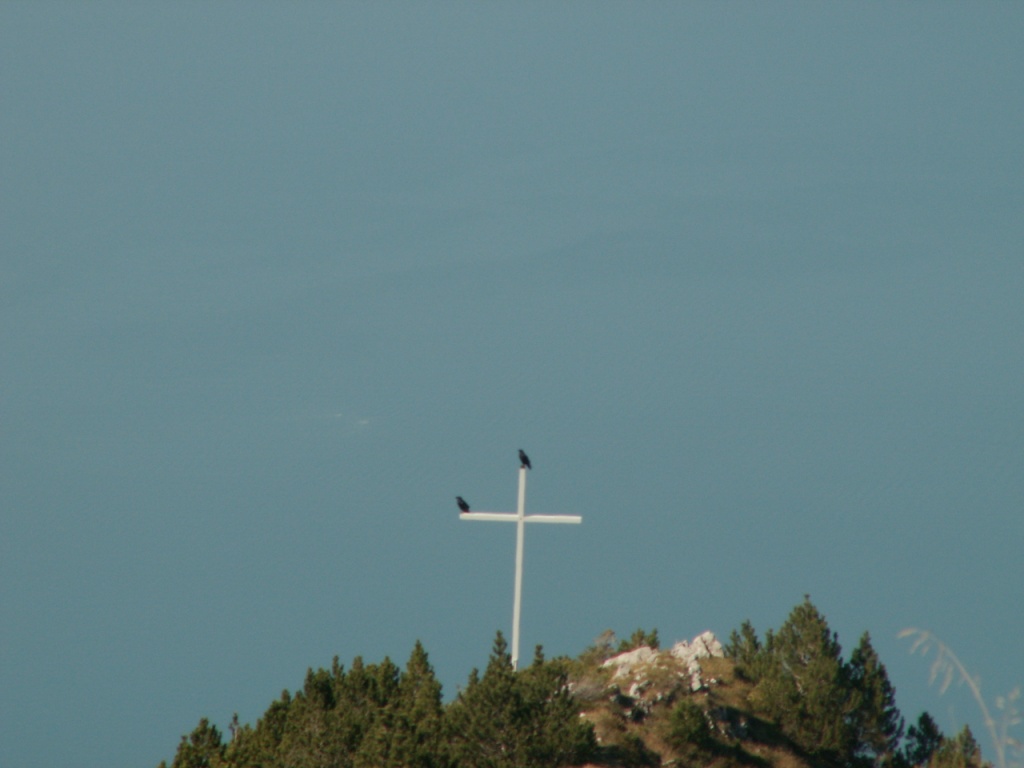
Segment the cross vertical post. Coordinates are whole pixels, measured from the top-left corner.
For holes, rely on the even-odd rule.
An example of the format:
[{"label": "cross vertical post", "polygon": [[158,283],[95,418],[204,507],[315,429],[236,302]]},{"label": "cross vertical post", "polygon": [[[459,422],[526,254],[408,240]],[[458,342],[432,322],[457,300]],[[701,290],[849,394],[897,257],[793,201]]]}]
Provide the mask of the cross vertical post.
[{"label": "cross vertical post", "polygon": [[519,657],[519,651],[521,604],[525,518],[525,506],[526,468],[522,465],[519,470],[517,513],[517,536],[515,570],[512,646],[512,667],[516,670]]},{"label": "cross vertical post", "polygon": [[549,515],[541,514],[525,515],[526,466],[521,466],[519,472],[517,511],[513,513],[489,512],[462,512],[459,519],[490,521],[515,522],[517,527],[516,544],[514,594],[511,661],[513,669],[518,669],[520,637],[524,536],[526,523],[565,523],[578,524],[582,522],[582,517],[574,515]]}]

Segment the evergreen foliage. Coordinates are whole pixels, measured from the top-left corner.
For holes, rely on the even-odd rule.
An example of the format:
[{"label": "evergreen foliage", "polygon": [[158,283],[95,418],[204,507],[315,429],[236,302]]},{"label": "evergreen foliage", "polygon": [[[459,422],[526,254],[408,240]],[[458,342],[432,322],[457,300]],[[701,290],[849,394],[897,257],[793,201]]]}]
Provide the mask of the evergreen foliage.
[{"label": "evergreen foliage", "polygon": [[907,743],[904,748],[904,762],[911,766],[923,766],[929,763],[933,754],[937,751],[942,744],[943,738],[941,731],[929,713],[925,712],[919,716],[918,722],[907,730]]},{"label": "evergreen foliage", "polygon": [[858,758],[875,766],[888,766],[898,762],[900,756],[899,747],[905,724],[895,703],[895,691],[888,678],[885,668],[871,644],[869,633],[864,633],[857,647],[853,652],[848,667],[852,701],[853,748]]},{"label": "evergreen foliage", "polygon": [[628,640],[622,640],[618,647],[618,652],[623,652],[646,646],[656,650],[660,647],[660,641],[658,635],[658,631],[655,627],[651,632],[647,632],[641,628],[637,628]]},{"label": "evergreen foliage", "polygon": [[803,603],[795,607],[777,633],[768,632],[763,644],[748,621],[743,624],[739,633],[733,631],[726,649],[727,655],[735,660],[738,672],[757,685],[754,694],[757,703],[799,747],[811,754],[839,764],[877,767],[900,764],[904,756],[899,750],[904,724],[895,702],[895,692],[867,634],[863,634],[848,663],[844,661],[837,635],[830,630],[824,617],[806,596]]},{"label": "evergreen foliage", "polygon": [[763,647],[750,621],[743,621],[739,631],[733,630],[724,648],[725,655],[735,661],[737,673],[749,680],[756,681],[762,678],[767,670],[765,666],[768,658],[766,654],[762,653]]},{"label": "evergreen foliage", "polygon": [[668,740],[672,747],[679,751],[689,746],[694,746],[700,748],[707,748],[712,742],[712,733],[704,709],[695,702],[689,699],[684,699],[674,706],[669,716],[668,727]]},{"label": "evergreen foliage", "polygon": [[533,665],[519,674],[513,670],[504,637],[498,631],[488,664],[482,677],[474,670],[467,684],[447,713],[449,743],[454,764],[477,768],[542,768],[548,766],[577,765],[585,761],[594,746],[592,726],[580,720],[578,709],[568,690],[568,678],[565,663],[546,663],[538,652]]},{"label": "evergreen foliage", "polygon": [[422,644],[418,640],[399,680],[396,706],[389,723],[391,731],[388,759],[379,765],[386,766],[405,766],[409,768],[434,768],[442,765],[442,721],[444,712],[442,704],[442,688],[435,675]]},{"label": "evergreen foliage", "polygon": [[928,768],[981,768],[984,764],[981,757],[981,751],[969,727],[965,726],[957,736],[951,739],[943,738],[928,762]]},{"label": "evergreen foliage", "polygon": [[219,768],[224,765],[223,760],[225,750],[221,733],[207,718],[202,718],[196,728],[187,737],[183,736],[172,764],[172,768]]},{"label": "evergreen foliage", "polygon": [[546,661],[538,646],[532,666],[518,673],[512,669],[504,637],[498,633],[488,667],[482,677],[474,670],[465,689],[447,709],[442,702],[442,690],[422,645],[417,642],[403,671],[386,658],[379,664],[366,664],[357,656],[347,672],[335,657],[331,669],[308,669],[301,689],[292,696],[285,690],[254,727],[232,724],[232,741],[226,746],[219,731],[204,718],[190,735],[183,737],[171,768],[461,768],[532,768],[581,764],[594,748],[592,727],[581,719],[568,685],[568,661]]},{"label": "evergreen foliage", "polygon": [[765,712],[775,720],[786,734],[809,753],[832,757],[853,751],[853,736],[850,722],[854,714],[848,670],[843,662],[837,636],[830,632],[824,618],[806,598],[803,603],[795,608],[776,635],[769,636],[762,653],[767,654],[764,674],[758,682],[756,694]]},{"label": "evergreen foliage", "polygon": [[[421,643],[416,643],[403,670],[387,659],[370,665],[357,656],[347,670],[336,657],[329,669],[308,669],[301,688],[291,695],[286,689],[253,726],[231,721],[229,742],[206,717],[179,744],[170,768],[563,768],[589,763],[599,766],[713,765],[720,768],[988,768],[969,728],[947,739],[926,712],[906,732],[886,670],[866,633],[845,661],[838,637],[806,596],[777,631],[767,630],[762,640],[748,620],[729,636],[724,659],[701,660],[705,684],[694,691],[688,669],[665,653],[628,686],[602,666],[616,644],[609,630],[576,659],[546,659],[538,645],[531,666],[515,672],[504,636],[498,631],[484,673],[474,669],[452,703],[443,704],[442,689]],[[657,631],[638,630],[618,648],[658,647]]]}]

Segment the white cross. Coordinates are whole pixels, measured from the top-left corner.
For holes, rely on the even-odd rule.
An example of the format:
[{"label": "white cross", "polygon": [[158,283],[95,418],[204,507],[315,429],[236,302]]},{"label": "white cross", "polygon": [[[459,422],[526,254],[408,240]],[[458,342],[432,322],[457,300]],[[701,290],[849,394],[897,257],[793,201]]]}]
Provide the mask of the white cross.
[{"label": "white cross", "polygon": [[517,541],[516,554],[512,645],[511,658],[513,669],[516,669],[519,657],[519,648],[522,576],[523,566],[524,523],[571,523],[578,524],[582,522],[582,517],[573,515],[545,515],[539,514],[525,515],[526,466],[521,466],[519,472],[518,503],[516,513],[481,512],[462,513],[459,518],[466,520],[517,522]]}]

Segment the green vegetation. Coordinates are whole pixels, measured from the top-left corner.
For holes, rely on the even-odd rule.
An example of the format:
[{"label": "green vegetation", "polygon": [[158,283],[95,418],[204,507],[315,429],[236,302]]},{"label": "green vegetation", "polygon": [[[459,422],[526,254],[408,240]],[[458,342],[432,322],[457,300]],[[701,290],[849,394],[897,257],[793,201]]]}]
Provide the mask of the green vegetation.
[{"label": "green vegetation", "polygon": [[546,766],[580,765],[590,757],[595,747],[592,728],[579,717],[579,711],[568,687],[567,663],[563,661],[545,662],[539,648],[532,665],[518,674],[513,670],[503,637],[499,631],[487,668],[482,678],[474,670],[466,687],[446,712],[448,753],[452,764],[488,768],[542,768]]},{"label": "green vegetation", "polygon": [[646,632],[641,628],[637,628],[628,640],[621,641],[618,647],[618,652],[623,652],[635,649],[644,646],[657,650],[660,646],[657,629],[654,629],[650,632]]},{"label": "green vegetation", "polygon": [[[639,630],[620,644],[609,630],[576,659],[545,659],[539,647],[529,668],[513,671],[504,637],[498,632],[485,671],[473,670],[455,699],[446,705],[424,648],[417,642],[403,670],[388,659],[369,665],[357,656],[347,670],[335,658],[330,669],[308,670],[300,690],[281,693],[254,726],[231,721],[228,740],[206,717],[181,741],[170,768],[559,768],[563,766],[712,766],[716,768],[988,768],[969,728],[948,739],[925,712],[906,730],[884,667],[865,632],[847,660],[843,657],[838,638],[809,599],[803,600],[777,631],[768,630],[762,639],[748,621],[731,634],[724,656],[699,659],[699,671],[667,652],[658,652],[658,632]],[[631,669],[603,666],[610,657],[646,646]]]},{"label": "green vegetation", "polygon": [[843,661],[837,635],[829,631],[826,620],[806,598],[803,603],[795,608],[777,633],[768,632],[762,645],[749,625],[745,623],[741,634],[733,633],[727,651],[737,661],[737,671],[754,685],[751,696],[758,709],[772,719],[786,736],[806,754],[829,763],[870,767],[892,766],[901,762],[899,749],[904,723],[895,705],[894,691],[866,632],[849,660]]},{"label": "green vegetation", "polygon": [[677,751],[684,750],[691,746],[701,750],[713,745],[712,732],[705,711],[698,703],[689,699],[683,699],[674,706],[669,714],[668,732],[667,736],[669,744]]}]

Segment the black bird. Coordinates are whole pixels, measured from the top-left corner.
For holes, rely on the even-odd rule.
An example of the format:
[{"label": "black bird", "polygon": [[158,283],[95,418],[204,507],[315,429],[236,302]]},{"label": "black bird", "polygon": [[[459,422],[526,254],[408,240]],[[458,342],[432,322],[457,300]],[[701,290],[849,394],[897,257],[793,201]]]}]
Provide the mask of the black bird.
[{"label": "black bird", "polygon": [[462,513],[470,513],[470,506],[461,496],[457,496],[456,498],[458,506]]},{"label": "black bird", "polygon": [[527,469],[532,469],[531,465],[530,460],[526,454],[522,449],[519,449],[519,459],[521,463],[521,467],[525,467]]}]

